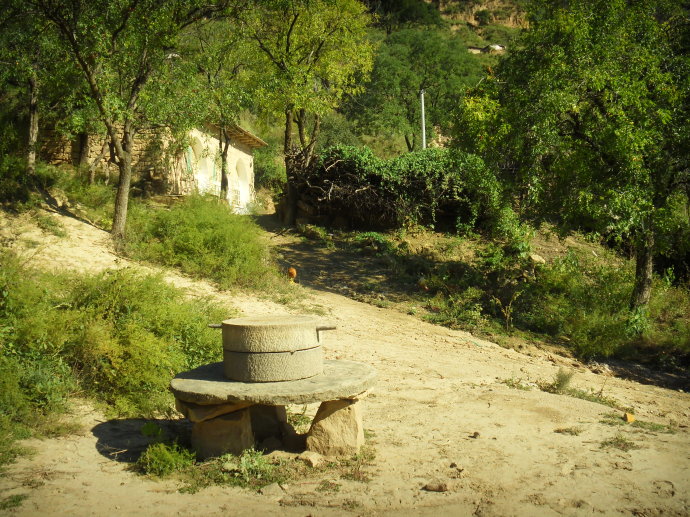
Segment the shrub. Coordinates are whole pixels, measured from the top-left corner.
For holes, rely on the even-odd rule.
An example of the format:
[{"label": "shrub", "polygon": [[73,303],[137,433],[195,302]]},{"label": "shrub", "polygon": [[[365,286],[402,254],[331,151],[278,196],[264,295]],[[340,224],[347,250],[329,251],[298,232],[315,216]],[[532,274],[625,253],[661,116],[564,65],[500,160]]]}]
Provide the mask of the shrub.
[{"label": "shrub", "polygon": [[179,268],[189,274],[211,278],[223,288],[238,287],[260,287],[268,285],[275,277],[275,271],[271,263],[266,245],[261,238],[258,226],[245,216],[233,214],[226,205],[211,197],[191,196],[167,210],[142,209],[131,213],[127,245],[128,252],[134,257]]},{"label": "shrub", "polygon": [[354,226],[371,229],[396,228],[418,224],[431,226],[438,225],[455,229],[465,233],[478,227],[495,228],[503,216],[502,187],[477,156],[454,150],[435,148],[405,154],[390,160],[379,159],[366,147],[337,146],[325,150],[308,170],[298,186],[301,196],[321,216],[333,219],[344,215]]},{"label": "shrub", "polygon": [[164,477],[193,465],[195,460],[195,456],[193,452],[180,446],[176,443],[170,444],[160,442],[149,445],[136,462],[136,468],[142,473],[153,476]]},{"label": "shrub", "polygon": [[109,406],[111,411],[125,415],[141,416],[167,410],[173,401],[166,387],[176,372],[221,359],[220,336],[206,324],[227,318],[230,311],[217,308],[204,300],[186,301],[180,291],[167,284],[159,276],[147,276],[127,270],[111,271],[92,276],[56,275],[29,269],[7,252],[0,256],[0,313],[3,323],[0,327],[0,365],[5,371],[17,373],[4,379],[6,389],[1,400],[0,414],[7,421],[22,422],[27,415],[21,408],[29,407],[34,412],[50,413],[61,409],[68,397],[78,387]]}]

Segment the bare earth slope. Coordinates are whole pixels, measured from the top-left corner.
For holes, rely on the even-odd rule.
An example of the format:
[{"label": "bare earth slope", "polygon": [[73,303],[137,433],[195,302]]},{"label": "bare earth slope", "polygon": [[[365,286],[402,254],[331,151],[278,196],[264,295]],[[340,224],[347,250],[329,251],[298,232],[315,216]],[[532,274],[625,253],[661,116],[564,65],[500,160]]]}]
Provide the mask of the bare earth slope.
[{"label": "bare earth slope", "polygon": [[[29,442],[38,452],[11,465],[0,482],[0,500],[16,493],[29,495],[20,507],[8,512],[19,515],[372,515],[662,515],[690,515],[690,395],[597,374],[566,359],[540,354],[526,355],[480,340],[466,333],[424,323],[411,316],[363,304],[333,293],[310,291],[313,302],[328,309],[324,321],[336,324],[338,329],[327,336],[327,359],[341,358],[367,362],[379,371],[377,386],[366,400],[365,424],[376,455],[368,483],[333,478],[341,487],[336,493],[317,492],[318,480],[296,482],[265,495],[237,488],[213,487],[192,495],[179,493],[174,482],[153,482],[126,470],[126,463],[116,461],[117,454],[105,454],[104,428],[111,438],[132,432],[125,422],[107,421],[86,403],[77,404],[74,416],[83,422],[85,431],[77,436]],[[58,239],[26,226],[14,246],[28,239],[41,244],[24,255],[44,267],[93,271],[122,266],[140,267],[112,254],[106,233],[69,218],[61,218],[70,236]],[[673,433],[601,423],[612,408],[570,397],[508,387],[506,379],[526,384],[553,379],[560,365],[577,369],[573,385],[598,391],[634,409],[638,420],[673,426]],[[212,285],[168,272],[166,278],[195,295],[209,295],[250,315],[289,312],[284,306],[254,297],[218,292]],[[627,452],[601,443],[620,434],[638,447]],[[3,233],[19,235],[20,221],[2,218]],[[433,480],[447,484],[446,492],[429,492],[422,488]],[[575,427],[579,434],[555,432]]]}]

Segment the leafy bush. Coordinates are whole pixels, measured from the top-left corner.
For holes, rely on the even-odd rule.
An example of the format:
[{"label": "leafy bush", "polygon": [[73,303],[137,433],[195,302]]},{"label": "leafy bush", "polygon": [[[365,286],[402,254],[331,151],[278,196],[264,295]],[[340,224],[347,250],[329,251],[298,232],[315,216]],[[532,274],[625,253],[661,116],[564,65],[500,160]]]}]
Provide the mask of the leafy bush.
[{"label": "leafy bush", "polygon": [[166,284],[160,277],[137,274],[129,270],[111,271],[91,276],[57,275],[30,269],[6,251],[0,257],[0,375],[2,387],[0,398],[0,424],[15,430],[30,423],[33,417],[62,410],[70,394],[79,389],[107,405],[111,411],[123,415],[140,416],[168,410],[173,400],[167,389],[171,377],[177,372],[220,359],[221,353],[218,334],[206,325],[228,317],[230,311],[214,307],[206,300],[184,300],[182,292]]},{"label": "leafy bush", "polygon": [[212,197],[190,196],[167,210],[155,210],[142,208],[131,212],[128,234],[127,249],[133,257],[179,268],[189,274],[211,278],[223,288],[238,287],[262,287],[270,284],[275,277],[275,271],[270,261],[267,246],[261,238],[258,226],[247,217],[233,214],[227,206]]},{"label": "leafy bush", "polygon": [[[572,251],[548,264],[536,266],[510,245],[499,246],[488,244],[473,262],[462,267],[437,264],[429,274],[428,286],[435,295],[427,303],[431,311],[430,320],[452,327],[459,327],[482,332],[489,330],[490,316],[496,322],[502,321],[506,330],[519,329],[565,345],[581,358],[617,356],[652,362],[670,368],[686,368],[690,363],[690,292],[685,288],[656,278],[650,305],[646,311],[630,311],[628,301],[634,282],[633,264],[608,253],[603,258],[586,253]],[[493,330],[499,331],[500,327],[494,325]]]},{"label": "leafy bush", "polygon": [[496,230],[500,228],[499,222],[505,215],[501,186],[477,156],[448,149],[433,148],[405,154],[390,160],[379,159],[366,147],[335,146],[326,150],[315,160],[298,187],[303,200],[313,207],[319,216],[330,218],[345,217],[355,226],[362,228],[395,228],[417,224],[433,226],[438,225],[453,228],[465,233],[479,227]]}]

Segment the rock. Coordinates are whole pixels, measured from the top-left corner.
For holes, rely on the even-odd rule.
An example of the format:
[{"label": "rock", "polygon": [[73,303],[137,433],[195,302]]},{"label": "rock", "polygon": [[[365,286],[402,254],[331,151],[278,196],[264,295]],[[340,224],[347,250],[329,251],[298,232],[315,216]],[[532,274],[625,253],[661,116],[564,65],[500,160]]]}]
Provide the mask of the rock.
[{"label": "rock", "polygon": [[265,496],[271,498],[276,499],[280,499],[284,495],[284,491],[282,487],[277,483],[273,483],[260,489],[260,493]]},{"label": "rock", "polygon": [[480,433],[476,431],[469,436],[470,437],[475,439],[480,437]]},{"label": "rock", "polygon": [[211,457],[220,456],[227,453],[238,455],[244,450],[254,446],[254,439],[252,431],[250,413],[248,409],[242,409],[213,419],[195,423],[192,430],[192,447],[196,452],[199,459],[204,460]]},{"label": "rock", "polygon": [[321,403],[307,436],[306,445],[308,450],[320,453],[325,456],[343,456],[357,453],[365,442],[361,411],[361,402],[350,400],[334,400]]},{"label": "rock", "polygon": [[48,193],[54,202],[56,207],[61,208],[69,208],[70,205],[67,196],[64,191],[55,187],[51,187],[48,189]]},{"label": "rock", "polygon": [[256,405],[250,407],[251,424],[255,439],[258,443],[269,437],[273,437],[280,438],[283,433],[283,424],[287,423],[287,414],[284,406]]},{"label": "rock", "polygon": [[546,260],[541,256],[535,253],[533,253],[529,255],[529,257],[533,264],[537,265],[537,264],[541,265],[546,264]]},{"label": "rock", "polygon": [[423,490],[431,492],[447,492],[449,489],[447,483],[439,481],[433,481],[426,484],[423,488]]},{"label": "rock", "polygon": [[292,461],[296,459],[297,455],[295,453],[291,453],[283,450],[275,450],[265,455],[268,460],[288,461]]},{"label": "rock", "polygon": [[248,407],[252,403],[236,403],[224,404],[202,405],[183,401],[176,399],[175,401],[176,409],[192,422],[201,422]]},{"label": "rock", "polygon": [[351,361],[341,361],[327,360],[323,362],[324,374],[306,379],[288,382],[255,383],[231,382],[224,375],[222,362],[205,365],[189,371],[178,374],[170,383],[170,388],[176,398],[202,405],[223,404],[238,402],[249,402],[272,405],[303,404],[319,401],[347,398],[363,393],[374,385],[376,377],[376,370],[367,364]]},{"label": "rock", "polygon": [[635,421],[636,420],[634,415],[630,413],[626,412],[624,415],[623,420],[627,423],[631,423]]},{"label": "rock", "polygon": [[259,450],[268,451],[273,451],[281,448],[283,445],[282,441],[278,438],[274,436],[270,436],[261,441],[258,447]]},{"label": "rock", "polygon": [[318,453],[313,451],[307,450],[299,455],[297,458],[313,468],[317,468],[324,463],[325,459],[322,455]]},{"label": "rock", "polygon": [[306,447],[306,441],[307,435],[303,434],[299,434],[292,429],[284,432],[282,440],[285,448],[289,451],[303,451]]}]

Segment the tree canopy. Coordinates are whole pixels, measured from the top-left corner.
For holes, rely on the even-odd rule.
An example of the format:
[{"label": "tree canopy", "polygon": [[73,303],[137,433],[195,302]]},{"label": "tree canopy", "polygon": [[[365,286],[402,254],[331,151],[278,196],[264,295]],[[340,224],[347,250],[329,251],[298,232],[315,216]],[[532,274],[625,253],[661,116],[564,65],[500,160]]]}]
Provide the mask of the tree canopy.
[{"label": "tree canopy", "polygon": [[510,54],[474,97],[468,98],[457,131],[459,144],[480,151],[518,191],[524,212],[556,219],[565,227],[592,229],[610,237],[629,240],[636,250],[637,264],[636,286],[631,298],[632,308],[647,304],[651,285],[653,251],[670,220],[677,197],[687,197],[689,192],[688,149],[690,74],[687,51],[687,19],[676,4],[662,0],[573,0],[566,3],[536,2],[531,28],[522,40],[520,49]]},{"label": "tree canopy", "polygon": [[483,73],[480,63],[468,53],[464,43],[458,36],[420,29],[404,29],[395,32],[385,38],[376,57],[371,79],[363,94],[352,99],[348,107],[350,116],[359,122],[361,128],[373,134],[384,134],[390,137],[404,137],[409,151],[414,150],[418,145],[420,130],[421,112],[419,96],[421,89],[425,90],[426,119],[430,130],[435,127],[444,131],[448,128],[455,107],[464,94],[467,87],[475,85],[480,79]]}]

